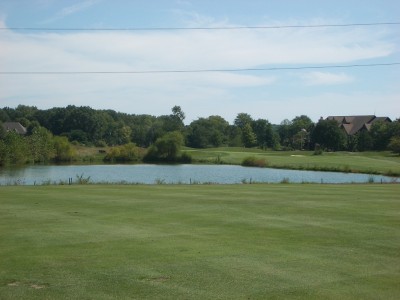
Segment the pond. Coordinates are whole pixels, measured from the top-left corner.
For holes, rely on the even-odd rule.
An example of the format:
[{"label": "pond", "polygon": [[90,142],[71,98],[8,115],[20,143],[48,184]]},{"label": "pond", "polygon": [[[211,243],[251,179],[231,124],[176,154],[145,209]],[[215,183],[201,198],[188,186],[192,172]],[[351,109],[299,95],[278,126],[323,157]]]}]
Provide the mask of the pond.
[{"label": "pond", "polygon": [[0,168],[0,185],[11,185],[15,184],[30,185],[68,183],[71,178],[73,182],[77,182],[78,178],[86,179],[90,178],[89,183],[122,183],[133,184],[138,183],[147,184],[164,183],[168,184],[179,183],[185,184],[204,183],[231,184],[257,182],[278,183],[283,181],[297,183],[307,182],[312,183],[352,183],[381,182],[388,183],[398,180],[391,177],[376,175],[329,172],[305,171],[246,167],[231,165],[160,165],[138,164],[136,165],[78,165],[58,166],[48,165],[42,166],[36,165],[19,168]]}]

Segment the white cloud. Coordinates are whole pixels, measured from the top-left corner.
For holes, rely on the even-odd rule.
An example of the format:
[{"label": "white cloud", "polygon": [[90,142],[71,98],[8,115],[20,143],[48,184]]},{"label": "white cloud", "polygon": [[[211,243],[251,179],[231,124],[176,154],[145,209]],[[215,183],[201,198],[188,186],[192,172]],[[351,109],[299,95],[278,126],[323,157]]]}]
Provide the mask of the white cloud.
[{"label": "white cloud", "polygon": [[[0,70],[5,71],[131,71],[220,69],[249,68],[312,64],[349,63],[360,60],[387,57],[395,51],[395,45],[386,38],[392,33],[367,28],[337,29],[318,28],[314,29],[259,30],[167,31],[131,32],[77,32],[55,33],[22,33],[4,30],[0,36]],[[14,106],[20,103],[42,107],[64,106],[70,104],[91,106],[95,108],[109,108],[132,113],[169,113],[169,108],[176,104],[182,105],[189,119],[216,113],[230,118],[233,111],[254,113],[255,117],[263,113],[273,112],[278,117],[277,108],[290,110],[289,98],[293,96],[287,88],[281,90],[283,97],[282,105],[275,101],[272,109],[270,103],[262,102],[265,96],[255,95],[242,96],[245,92],[254,93],[253,89],[268,89],[284,81],[280,73],[269,72],[245,73],[214,72],[210,73],[112,75],[14,76],[0,75],[0,106]],[[327,85],[348,83],[355,79],[343,73],[311,72],[302,77],[306,85]],[[86,1],[84,5],[63,10],[64,14],[73,13],[92,5],[96,1]],[[255,100],[259,108],[250,106]]]},{"label": "white cloud", "polygon": [[102,0],[85,0],[69,6],[67,6],[62,9],[52,17],[42,22],[42,24],[47,24],[62,19],[66,17],[87,9],[101,1]]},{"label": "white cloud", "polygon": [[346,74],[342,73],[317,72],[308,72],[308,73],[301,75],[301,77],[307,85],[311,86],[318,85],[330,85],[345,84],[350,83],[354,81],[354,78]]}]

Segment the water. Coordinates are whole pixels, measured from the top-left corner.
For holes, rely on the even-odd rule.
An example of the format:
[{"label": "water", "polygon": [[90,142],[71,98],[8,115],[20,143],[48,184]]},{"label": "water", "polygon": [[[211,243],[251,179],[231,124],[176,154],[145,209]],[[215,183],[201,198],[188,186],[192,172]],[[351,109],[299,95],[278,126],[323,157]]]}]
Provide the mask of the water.
[{"label": "water", "polygon": [[71,178],[75,183],[78,175],[85,179],[90,177],[90,183],[141,183],[145,184],[164,183],[170,184],[175,183],[181,183],[185,184],[196,183],[206,183],[233,184],[247,182],[263,182],[274,183],[281,182],[286,179],[290,182],[299,183],[303,182],[324,183],[342,183],[391,182],[395,179],[391,177],[376,175],[327,172],[305,171],[247,167],[227,165],[153,165],[139,164],[137,165],[99,165],[39,166],[37,165],[20,168],[0,168],[0,185],[20,184],[25,185],[66,182]]}]

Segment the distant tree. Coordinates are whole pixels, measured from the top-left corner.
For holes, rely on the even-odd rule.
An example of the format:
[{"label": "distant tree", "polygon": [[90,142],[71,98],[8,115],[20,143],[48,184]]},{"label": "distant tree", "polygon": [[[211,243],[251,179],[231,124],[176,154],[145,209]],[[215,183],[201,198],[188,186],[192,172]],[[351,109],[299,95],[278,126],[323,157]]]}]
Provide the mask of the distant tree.
[{"label": "distant tree", "polygon": [[126,144],[130,142],[132,130],[131,129],[129,126],[123,126],[119,127],[117,132],[118,138],[118,144]]},{"label": "distant tree", "polygon": [[185,114],[182,110],[180,106],[174,106],[172,109],[172,115],[179,119],[182,123],[183,122],[185,118]]},{"label": "distant tree", "polygon": [[370,135],[372,139],[373,149],[376,150],[386,150],[388,147],[388,145],[392,136],[391,128],[391,124],[387,122],[376,122],[371,125]]},{"label": "distant tree", "polygon": [[292,145],[293,148],[298,149],[309,149],[309,135],[313,129],[314,128],[314,124],[311,119],[307,116],[306,115],[302,115],[300,116],[296,116],[291,122],[290,127],[289,125],[290,138]]},{"label": "distant tree", "polygon": [[29,150],[28,145],[25,138],[13,131],[11,131],[6,133],[4,137],[1,141],[0,150],[0,165],[9,164],[23,164],[27,162],[29,158]]},{"label": "distant tree", "polygon": [[297,116],[291,121],[290,128],[291,134],[294,135],[298,133],[304,129],[305,130],[308,132],[310,132],[314,124],[311,119],[307,116],[305,115],[300,115],[302,116]]},{"label": "distant tree", "polygon": [[365,151],[372,150],[373,148],[373,140],[371,134],[367,130],[363,130],[357,134],[357,150],[360,151]]},{"label": "distant tree", "polygon": [[275,150],[281,150],[280,137],[277,131],[273,131],[272,142],[272,148]]},{"label": "distant tree", "polygon": [[32,121],[36,120],[36,114],[38,110],[37,107],[34,106],[18,105],[16,109],[15,110],[16,115],[14,119],[16,120],[19,118],[24,118],[30,121]]},{"label": "distant tree", "polygon": [[253,130],[252,124],[253,126],[254,122],[254,121],[250,115],[246,113],[239,113],[235,119],[234,121],[234,125],[240,129],[241,133],[241,139],[242,143],[241,146],[248,147],[252,147],[257,145],[257,137]]},{"label": "distant tree", "polygon": [[391,138],[389,145],[388,145],[390,150],[394,153],[396,153],[400,155],[400,136],[395,136]]},{"label": "distant tree", "polygon": [[320,120],[316,125],[312,133],[312,139],[315,144],[319,144],[323,148],[336,151],[341,150],[345,147],[346,137],[344,132],[339,128],[338,123],[334,120]]},{"label": "distant tree", "polygon": [[29,149],[31,161],[36,162],[46,162],[50,161],[53,156],[54,158],[54,143],[52,134],[48,130],[43,127],[38,126],[33,129],[31,134],[27,138]]},{"label": "distant tree", "polygon": [[272,126],[267,120],[263,119],[259,119],[257,120],[252,122],[252,127],[253,131],[256,136],[257,143],[260,148],[273,147],[273,135]]},{"label": "distant tree", "polygon": [[174,106],[172,109],[172,114],[168,115],[164,115],[157,117],[156,122],[153,123],[153,127],[154,139],[156,139],[160,137],[169,132],[178,131],[182,133],[183,133],[185,127],[183,121],[185,119],[185,115],[183,111],[181,110],[180,106]]},{"label": "distant tree", "polygon": [[239,147],[243,146],[242,141],[242,130],[238,127],[234,125],[229,125],[228,129],[227,127],[228,135],[228,146],[233,147]]},{"label": "distant tree", "polygon": [[75,152],[68,140],[68,138],[63,136],[55,136],[53,142],[54,140],[55,158],[54,156],[55,161],[60,162],[69,162],[74,160],[75,156]]},{"label": "distant tree", "polygon": [[69,140],[71,141],[75,141],[83,144],[87,144],[88,142],[88,136],[86,132],[80,129],[73,129],[75,130],[71,130],[71,131],[68,135]]},{"label": "distant tree", "polygon": [[235,119],[234,121],[234,125],[238,127],[239,127],[242,131],[246,124],[251,124],[253,121],[252,117],[249,114],[245,113],[239,113]]},{"label": "distant tree", "polygon": [[10,118],[7,113],[4,109],[0,109],[0,122],[6,122],[10,121]]},{"label": "distant tree", "polygon": [[257,138],[252,129],[251,125],[248,123],[247,123],[242,130],[242,141],[244,146],[248,148],[255,146],[257,143]]},{"label": "distant tree", "polygon": [[291,147],[291,120],[290,122],[287,118],[280,123],[280,124],[278,128],[278,133],[280,137],[280,144],[285,147]]},{"label": "distant tree", "polygon": [[228,143],[227,135],[229,124],[226,120],[219,116],[211,116],[207,118],[200,118],[194,121],[188,126],[187,131],[187,136],[188,146],[196,148],[217,147]]},{"label": "distant tree", "polygon": [[3,126],[3,123],[0,119],[0,140],[4,138],[6,134],[6,132]]},{"label": "distant tree", "polygon": [[175,132],[170,132],[166,134],[162,137],[157,139],[155,143],[149,148],[148,152],[144,158],[145,160],[150,161],[160,161],[173,162],[177,160],[180,150],[184,143],[183,135],[178,131],[173,131]]},{"label": "distant tree", "polygon": [[153,125],[156,120],[156,117],[148,115],[137,115],[133,116],[130,116],[126,122],[130,127],[132,131],[131,136],[131,141],[142,147],[147,147],[152,144],[155,140],[154,136]]}]

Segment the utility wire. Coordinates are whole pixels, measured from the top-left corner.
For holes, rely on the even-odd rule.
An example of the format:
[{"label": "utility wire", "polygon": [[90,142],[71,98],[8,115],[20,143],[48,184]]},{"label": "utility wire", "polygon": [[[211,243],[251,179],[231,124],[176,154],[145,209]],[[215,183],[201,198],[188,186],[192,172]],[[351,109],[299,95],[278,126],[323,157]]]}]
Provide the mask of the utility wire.
[{"label": "utility wire", "polygon": [[400,65],[400,62],[393,62],[389,63],[360,64],[344,65],[334,65],[312,66],[288,67],[280,67],[258,68],[246,68],[238,69],[240,68],[230,69],[208,69],[186,70],[159,70],[137,71],[1,71],[0,75],[69,75],[92,74],[157,74],[180,73],[199,73],[222,72],[238,72],[261,71],[269,71],[292,70],[322,69],[341,68],[348,68],[371,67],[391,66],[395,66]]},{"label": "utility wire", "polygon": [[29,31],[161,31],[184,30],[232,30],[255,29],[275,29],[298,28],[312,28],[335,27],[345,27],[368,26],[397,25],[400,25],[400,22],[375,22],[373,23],[358,23],[336,24],[328,24],[306,25],[282,25],[260,26],[232,26],[210,27],[139,27],[117,28],[65,28],[43,27],[0,27],[0,30]]}]

